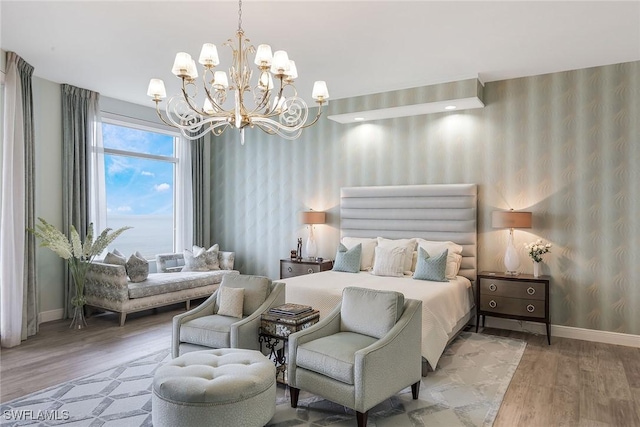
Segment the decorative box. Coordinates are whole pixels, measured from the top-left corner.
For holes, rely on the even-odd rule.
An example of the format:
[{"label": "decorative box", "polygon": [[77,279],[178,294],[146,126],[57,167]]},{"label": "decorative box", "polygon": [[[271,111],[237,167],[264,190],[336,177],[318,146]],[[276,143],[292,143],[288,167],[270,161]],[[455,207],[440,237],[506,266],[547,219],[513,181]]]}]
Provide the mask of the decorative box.
[{"label": "decorative box", "polygon": [[303,330],[318,322],[320,314],[318,310],[311,310],[313,311],[290,316],[281,314],[265,313],[261,315],[261,333],[282,338],[288,338],[289,335],[298,331]]}]

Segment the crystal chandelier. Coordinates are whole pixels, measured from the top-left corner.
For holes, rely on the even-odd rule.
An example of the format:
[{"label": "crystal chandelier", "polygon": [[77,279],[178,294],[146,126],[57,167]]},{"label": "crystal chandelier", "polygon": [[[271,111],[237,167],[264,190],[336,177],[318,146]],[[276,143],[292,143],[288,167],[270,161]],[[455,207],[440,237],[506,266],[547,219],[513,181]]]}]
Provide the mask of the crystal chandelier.
[{"label": "crystal chandelier", "polygon": [[[291,139],[299,137],[303,129],[316,123],[322,112],[322,107],[329,97],[325,81],[315,81],[311,97],[319,104],[317,115],[308,124],[308,107],[306,102],[298,96],[294,81],[298,76],[295,62],[289,59],[286,51],[277,51],[272,54],[271,47],[265,44],[259,45],[257,51],[245,36],[242,27],[242,0],[240,0],[235,47],[231,38],[223,44],[231,48],[234,57],[228,76],[224,71],[215,71],[219,59],[216,45],[207,42],[203,45],[198,62],[203,66],[202,79],[204,103],[198,101],[197,70],[195,62],[188,53],[178,52],[171,71],[182,81],[181,93],[169,98],[163,116],[159,104],[167,95],[162,79],[151,79],[147,93],[156,104],[156,113],[165,124],[179,129],[186,139],[194,140],[209,132],[219,136],[229,127],[240,129],[242,145],[244,142],[244,130],[247,126],[259,128],[269,134]],[[254,62],[259,72],[256,84],[252,84],[253,71],[249,65],[249,55],[255,53]],[[234,105],[226,109],[224,104],[228,98],[234,100]],[[253,106],[245,105],[247,98],[253,98]],[[275,88],[274,79],[279,87]]]}]

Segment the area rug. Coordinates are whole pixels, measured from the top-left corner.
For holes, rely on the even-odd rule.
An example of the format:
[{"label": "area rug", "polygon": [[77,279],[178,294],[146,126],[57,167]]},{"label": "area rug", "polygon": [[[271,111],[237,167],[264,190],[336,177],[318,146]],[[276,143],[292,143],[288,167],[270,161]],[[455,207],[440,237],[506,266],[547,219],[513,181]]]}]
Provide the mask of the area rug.
[{"label": "area rug", "polygon": [[[422,379],[419,400],[413,401],[409,387],[369,411],[369,427],[436,426],[492,426],[505,392],[524,352],[526,342],[514,339],[464,332],[446,349],[439,363],[438,369]],[[49,426],[126,427],[151,426],[151,385],[154,372],[169,356],[165,350],[134,361],[46,389],[1,405],[0,424],[4,426],[19,426],[28,425]],[[278,385],[276,413],[268,426],[277,427],[302,426],[355,426],[355,412],[302,391],[297,409],[290,408],[288,390],[285,386]]]}]

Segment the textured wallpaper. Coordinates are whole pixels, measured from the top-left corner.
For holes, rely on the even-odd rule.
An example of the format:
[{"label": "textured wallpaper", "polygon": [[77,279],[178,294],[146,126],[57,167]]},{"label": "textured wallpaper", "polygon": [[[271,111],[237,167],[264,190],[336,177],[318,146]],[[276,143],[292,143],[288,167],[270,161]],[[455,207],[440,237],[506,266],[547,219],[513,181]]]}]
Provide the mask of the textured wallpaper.
[{"label": "textured wallpaper", "polygon": [[[327,211],[327,224],[314,228],[321,256],[333,258],[339,237],[339,191],[342,186],[456,183],[478,183],[479,269],[501,271],[508,231],[491,228],[491,211],[511,208],[533,211],[533,229],[515,231],[516,244],[521,255],[520,271],[532,273],[532,265],[521,245],[539,237],[553,244],[552,252],[544,256],[543,273],[551,275],[551,318],[553,324],[640,335],[640,129],[640,61],[622,64],[488,83],[484,89],[485,109],[427,115],[354,124],[338,124],[324,118],[294,142],[268,136],[256,129],[246,131],[246,145],[240,146],[238,133],[231,131],[211,142],[211,177],[212,241],[220,243],[222,249],[236,251],[236,265],[243,273],[264,275],[278,279],[280,258],[286,258],[300,236],[306,239],[307,231],[298,221],[298,212],[309,208]],[[360,98],[331,101],[329,108],[358,111],[366,100]]]}]

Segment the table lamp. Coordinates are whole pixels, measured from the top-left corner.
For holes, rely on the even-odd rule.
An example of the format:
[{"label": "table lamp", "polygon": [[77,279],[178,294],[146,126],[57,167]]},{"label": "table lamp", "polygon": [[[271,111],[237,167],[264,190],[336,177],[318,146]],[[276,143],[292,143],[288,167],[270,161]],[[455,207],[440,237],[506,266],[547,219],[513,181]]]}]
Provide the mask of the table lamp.
[{"label": "table lamp", "polygon": [[509,239],[504,258],[504,263],[507,275],[518,275],[517,269],[520,265],[519,255],[514,245],[513,233],[515,228],[531,228],[532,222],[532,212],[517,212],[512,209],[509,211],[496,211],[492,212],[492,228],[509,228],[510,230]]},{"label": "table lamp", "polygon": [[306,244],[306,255],[312,260],[316,258],[317,254],[317,247],[313,232],[313,224],[324,224],[325,222],[326,216],[325,212],[315,211],[306,211],[301,213],[301,222],[305,224],[309,225],[309,233]]}]

